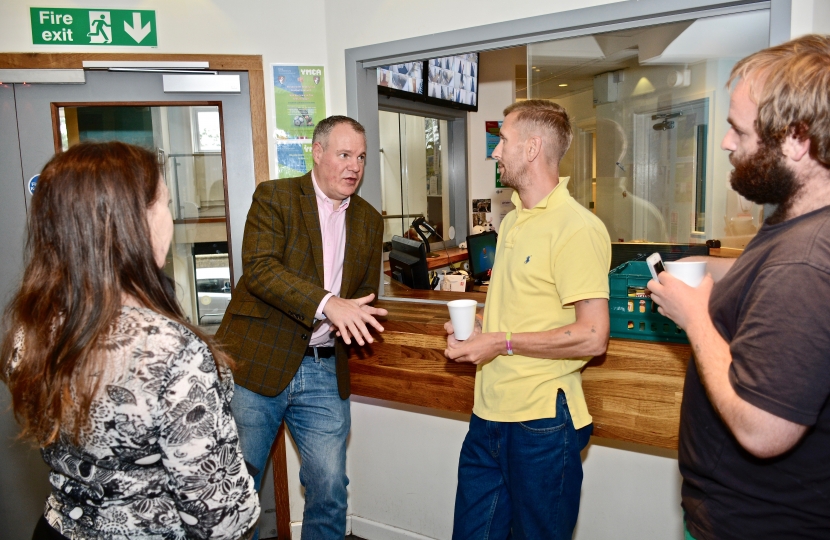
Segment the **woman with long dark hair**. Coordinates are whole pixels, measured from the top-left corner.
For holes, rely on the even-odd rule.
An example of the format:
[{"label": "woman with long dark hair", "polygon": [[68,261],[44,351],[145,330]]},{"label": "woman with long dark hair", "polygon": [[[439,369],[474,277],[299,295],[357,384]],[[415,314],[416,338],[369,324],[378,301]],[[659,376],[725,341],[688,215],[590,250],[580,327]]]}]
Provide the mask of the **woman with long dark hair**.
[{"label": "woman with long dark hair", "polygon": [[80,144],[56,156],[44,167],[31,203],[25,270],[21,285],[6,309],[0,352],[0,373],[11,390],[14,414],[22,427],[22,436],[38,443],[51,472],[52,491],[33,538],[107,539],[112,538],[240,538],[252,529],[259,515],[258,499],[240,453],[236,428],[229,409],[233,386],[228,357],[208,344],[199,330],[187,323],[162,268],[174,232],[167,192],[154,154],[136,146],[113,142]]}]

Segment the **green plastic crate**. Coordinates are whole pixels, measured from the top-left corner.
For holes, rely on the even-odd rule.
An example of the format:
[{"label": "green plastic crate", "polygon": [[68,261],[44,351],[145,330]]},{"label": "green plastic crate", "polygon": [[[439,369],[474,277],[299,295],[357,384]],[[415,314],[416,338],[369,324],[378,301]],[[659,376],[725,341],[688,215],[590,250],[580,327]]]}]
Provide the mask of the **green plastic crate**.
[{"label": "green plastic crate", "polygon": [[651,278],[646,261],[629,261],[613,269],[609,274],[610,297],[609,301],[610,319],[610,337],[676,343],[689,343],[686,333],[671,320],[657,312],[657,307],[649,296],[645,295],[646,285]]}]

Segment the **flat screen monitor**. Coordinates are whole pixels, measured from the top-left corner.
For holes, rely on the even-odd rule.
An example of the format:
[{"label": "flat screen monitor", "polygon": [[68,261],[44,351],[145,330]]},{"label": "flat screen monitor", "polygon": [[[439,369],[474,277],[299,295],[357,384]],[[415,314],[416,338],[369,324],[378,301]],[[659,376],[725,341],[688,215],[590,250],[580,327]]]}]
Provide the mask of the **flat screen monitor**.
[{"label": "flat screen monitor", "polygon": [[377,67],[377,78],[378,92],[381,94],[410,99],[414,99],[423,100],[424,90],[423,61],[398,64]]},{"label": "flat screen monitor", "polygon": [[497,237],[497,233],[493,231],[489,231],[467,237],[467,246],[470,269],[471,276],[476,280],[483,281],[488,281],[492,272],[495,259]]},{"label": "flat screen monitor", "polygon": [[397,236],[393,236],[391,240],[392,251],[390,252],[389,259],[392,278],[409,287],[415,289],[427,290],[431,288],[428,272],[427,259],[427,247],[421,242]]},{"label": "flat screen monitor", "polygon": [[465,54],[429,59],[426,63],[427,93],[425,102],[471,111],[478,111],[479,57],[478,53]]}]

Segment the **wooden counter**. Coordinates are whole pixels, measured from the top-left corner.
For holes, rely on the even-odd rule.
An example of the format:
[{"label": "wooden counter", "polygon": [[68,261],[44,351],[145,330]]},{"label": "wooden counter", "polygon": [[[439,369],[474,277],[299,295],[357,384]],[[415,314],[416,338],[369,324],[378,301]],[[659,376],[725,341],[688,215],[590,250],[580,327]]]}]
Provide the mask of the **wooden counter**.
[{"label": "wooden counter", "polygon": [[388,279],[385,283],[383,297],[389,297],[422,300],[437,300],[445,302],[458,299],[474,299],[480,303],[484,303],[486,296],[486,286],[470,286],[469,292],[457,292],[445,291],[423,290],[413,289],[392,279]]},{"label": "wooden counter", "polygon": [[[390,312],[383,324],[385,331],[374,344],[363,348],[353,348],[349,357],[352,394],[467,414],[472,410],[475,366],[449,361],[442,355],[447,343],[443,324],[449,319],[445,305],[387,301],[376,303]],[[594,435],[676,450],[683,383],[690,352],[689,345],[611,339],[606,355],[592,359],[583,372],[583,385],[589,410],[594,420]]]},{"label": "wooden counter", "polygon": [[[349,359],[352,394],[396,402],[468,414],[472,411],[475,365],[450,362],[442,355],[447,343],[443,324],[449,319],[446,305],[387,300],[380,300],[375,305],[389,310],[389,316],[381,320],[385,330],[382,335],[375,334],[375,343],[363,348],[351,347]],[[680,407],[685,373],[691,349],[686,345],[615,339],[611,339],[606,354],[593,359],[582,372],[583,388],[594,425],[593,435],[670,449],[677,449]],[[288,488],[284,426],[281,426],[272,453],[278,533],[280,538],[290,538]],[[427,300],[448,300],[475,295],[483,303],[485,293],[449,293],[408,290],[409,297]]]},{"label": "wooden counter", "polygon": [[724,247],[720,248],[709,248],[709,255],[713,257],[726,258],[738,258],[742,254],[743,250],[742,248],[733,248]]},{"label": "wooden counter", "polygon": [[[379,300],[375,305],[389,310],[389,316],[381,320],[385,330],[371,346],[350,349],[351,392],[355,395],[468,414],[472,411],[475,371],[475,366],[449,361],[442,355],[447,343],[443,324],[449,319],[446,305],[418,303],[411,300],[432,300],[447,301],[459,298],[473,298],[483,303],[486,297],[484,292],[458,293],[412,290],[390,279],[384,294],[410,301]],[[583,386],[589,411],[593,418],[595,436],[676,450],[678,445],[679,419],[685,373],[691,354],[691,346],[674,344],[611,338],[605,354],[590,361],[582,372]],[[281,538],[290,534],[288,519],[288,495],[284,437],[281,426],[273,456],[278,529]],[[727,248],[710,250],[710,256],[736,258],[741,251]]]}]

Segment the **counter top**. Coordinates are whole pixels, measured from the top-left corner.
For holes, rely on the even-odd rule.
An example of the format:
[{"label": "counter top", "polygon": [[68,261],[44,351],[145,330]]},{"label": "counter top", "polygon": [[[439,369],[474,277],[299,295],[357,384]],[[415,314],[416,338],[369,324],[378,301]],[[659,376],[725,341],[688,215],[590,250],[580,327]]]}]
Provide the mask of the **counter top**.
[{"label": "counter top", "polygon": [[738,248],[721,247],[723,248],[709,248],[709,255],[713,257],[726,258],[738,258],[742,253],[744,249]]},{"label": "counter top", "polygon": [[480,303],[484,303],[486,296],[486,286],[471,286],[469,292],[457,292],[445,291],[423,290],[413,289],[392,279],[388,279],[388,283],[384,282],[384,290],[383,297],[390,297],[417,300],[433,300],[445,302],[458,299],[474,299]]},{"label": "counter top", "polygon": [[[475,366],[448,361],[443,355],[447,337],[442,325],[449,319],[445,305],[389,301],[378,301],[375,306],[386,308],[390,312],[383,322],[385,332],[370,346],[351,349],[349,358],[352,394],[467,414],[472,410]],[[582,373],[584,390],[589,410],[594,420],[594,435],[676,450],[683,384],[691,347],[685,345],[616,339],[611,339],[606,354],[591,360]],[[430,291],[418,291],[430,300]]]}]

